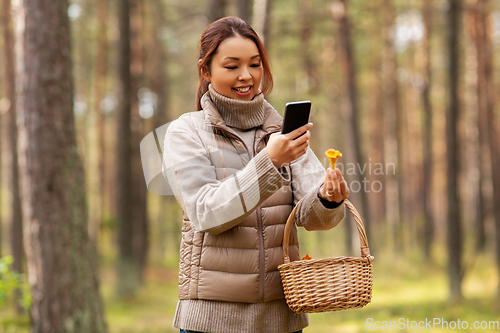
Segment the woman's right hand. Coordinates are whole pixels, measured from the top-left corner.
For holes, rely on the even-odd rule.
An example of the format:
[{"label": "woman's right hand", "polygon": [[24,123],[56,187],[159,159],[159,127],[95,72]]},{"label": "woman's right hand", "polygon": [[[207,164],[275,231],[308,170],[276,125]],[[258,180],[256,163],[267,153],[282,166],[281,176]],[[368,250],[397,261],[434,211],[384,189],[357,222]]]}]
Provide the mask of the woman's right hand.
[{"label": "woman's right hand", "polygon": [[[293,161],[306,153],[309,143],[310,134],[309,130],[314,124],[309,123],[287,134],[275,133],[271,134],[270,138],[267,144],[266,150],[276,168],[280,168],[284,165]],[[306,133],[304,135],[300,136],[302,133]]]}]

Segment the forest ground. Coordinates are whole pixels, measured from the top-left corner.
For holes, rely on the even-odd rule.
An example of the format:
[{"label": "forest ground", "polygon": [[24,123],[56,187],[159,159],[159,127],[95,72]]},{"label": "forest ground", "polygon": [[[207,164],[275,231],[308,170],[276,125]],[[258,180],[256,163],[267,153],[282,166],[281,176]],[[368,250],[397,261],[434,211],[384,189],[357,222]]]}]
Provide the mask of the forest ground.
[{"label": "forest ground", "polygon": [[[449,329],[439,323],[432,325],[419,324],[428,332],[439,332],[452,331],[451,326],[457,325],[459,319],[462,328],[467,321],[468,329],[459,329],[465,332],[499,332],[495,329],[473,329],[473,324],[477,321],[484,326],[490,322],[500,321],[499,311],[495,307],[495,298],[498,280],[493,258],[487,255],[479,256],[465,276],[463,286],[464,301],[459,304],[449,304],[447,300],[448,290],[445,264],[430,263],[421,258],[409,256],[403,258],[381,253],[374,260],[374,286],[372,302],[364,308],[328,313],[310,315],[310,326],[305,332],[329,333],[334,332],[371,332],[375,331],[402,332],[419,332],[424,330],[416,327],[420,322],[441,320],[448,321]],[[174,256],[160,264],[150,264],[145,276],[145,285],[134,297],[127,299],[119,299],[115,296],[114,289],[116,277],[112,260],[103,258],[101,268],[101,290],[104,300],[107,321],[110,333],[158,333],[179,332],[171,327],[177,301],[177,270]],[[11,309],[0,309],[0,333],[29,333],[29,323],[27,316],[15,316]],[[376,329],[375,324],[380,328],[384,325],[384,321],[393,322],[392,329]]]}]

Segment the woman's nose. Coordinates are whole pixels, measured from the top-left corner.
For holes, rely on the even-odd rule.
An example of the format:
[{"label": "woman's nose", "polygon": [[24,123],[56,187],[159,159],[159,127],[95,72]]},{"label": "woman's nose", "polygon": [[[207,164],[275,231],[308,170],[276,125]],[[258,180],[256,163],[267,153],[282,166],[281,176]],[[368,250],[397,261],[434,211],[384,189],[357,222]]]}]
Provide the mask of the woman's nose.
[{"label": "woman's nose", "polygon": [[247,68],[243,68],[241,73],[240,74],[237,80],[244,81],[251,79],[251,77],[250,73]]}]

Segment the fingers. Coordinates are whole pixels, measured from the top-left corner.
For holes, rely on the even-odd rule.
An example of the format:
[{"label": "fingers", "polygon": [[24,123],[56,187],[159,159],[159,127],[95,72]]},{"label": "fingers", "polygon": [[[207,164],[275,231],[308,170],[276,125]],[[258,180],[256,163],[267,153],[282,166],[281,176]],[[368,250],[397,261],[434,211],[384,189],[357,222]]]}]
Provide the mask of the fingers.
[{"label": "fingers", "polygon": [[293,139],[290,140],[289,143],[293,152],[295,158],[297,158],[305,154],[309,145],[310,131],[305,131],[307,132],[303,132],[303,135],[297,138]]},{"label": "fingers", "polygon": [[304,143],[309,141],[310,135],[311,137],[310,131],[306,131],[301,136],[291,140],[291,143],[294,145],[298,146],[303,144]]},{"label": "fingers", "polygon": [[323,187],[324,187],[325,198],[330,200],[333,196],[334,194],[335,185],[334,184],[334,177],[332,177],[332,172],[334,171],[329,168],[327,171]]},{"label": "fingers", "polygon": [[[306,140],[301,143],[297,145],[296,144],[297,151],[303,151],[307,150],[307,149],[309,145],[309,140]],[[306,135],[309,136],[309,132],[308,132],[303,136],[305,137]]]},{"label": "fingers", "polygon": [[333,170],[328,167],[323,188],[324,186],[324,190],[325,198],[329,201],[341,202],[341,201],[349,198],[350,191],[344,178],[342,175],[341,171],[337,169]]},{"label": "fingers", "polygon": [[302,137],[299,138],[302,134],[306,132],[313,127],[313,123],[309,123],[305,125],[301,127],[300,127],[289,133],[285,134],[287,137],[288,138],[293,140],[296,139],[301,139]]},{"label": "fingers", "polygon": [[[300,132],[302,136],[296,137],[292,136],[288,136],[289,139],[292,138],[290,142],[291,145],[295,147],[300,151],[307,149],[308,145],[309,145],[309,141],[311,134],[307,129],[304,133],[304,131]],[[303,128],[308,128],[312,127],[312,126],[312,122],[298,129],[299,130]],[[288,134],[292,134],[294,132],[292,132]],[[311,126],[307,126],[310,125],[311,125]]]},{"label": "fingers", "polygon": [[307,151],[309,143],[310,133],[308,130],[313,126],[312,122],[305,125],[287,134],[275,133],[271,134],[267,143],[267,152],[274,165],[279,168],[284,164],[289,163],[304,155]]},{"label": "fingers", "polygon": [[339,177],[337,175],[336,170],[328,169],[327,172],[328,174],[327,179],[328,177],[327,191],[327,195],[328,195],[336,199],[339,197],[341,192],[340,187]]},{"label": "fingers", "polygon": [[339,195],[341,196],[342,200],[348,199],[350,194],[350,191],[344,178],[340,170],[336,169],[337,179],[338,177],[339,183]]},{"label": "fingers", "polygon": [[335,169],[337,178],[339,183],[339,195],[341,198],[341,200],[344,200],[349,198],[350,192],[349,187],[348,189],[347,183],[344,178],[341,171],[339,169]]},{"label": "fingers", "polygon": [[350,195],[350,191],[345,180],[344,180],[340,182],[341,190],[341,194],[344,199],[348,199]]}]

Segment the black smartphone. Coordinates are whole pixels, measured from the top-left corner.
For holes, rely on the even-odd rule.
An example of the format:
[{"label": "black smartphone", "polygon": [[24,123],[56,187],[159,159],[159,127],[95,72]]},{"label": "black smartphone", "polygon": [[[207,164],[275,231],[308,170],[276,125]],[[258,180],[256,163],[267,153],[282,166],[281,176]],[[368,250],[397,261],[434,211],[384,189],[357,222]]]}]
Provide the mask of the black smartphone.
[{"label": "black smartphone", "polygon": [[288,133],[302,126],[308,124],[311,106],[311,101],[299,101],[297,102],[290,102],[286,103],[285,107],[285,111],[282,128],[282,134]]}]

